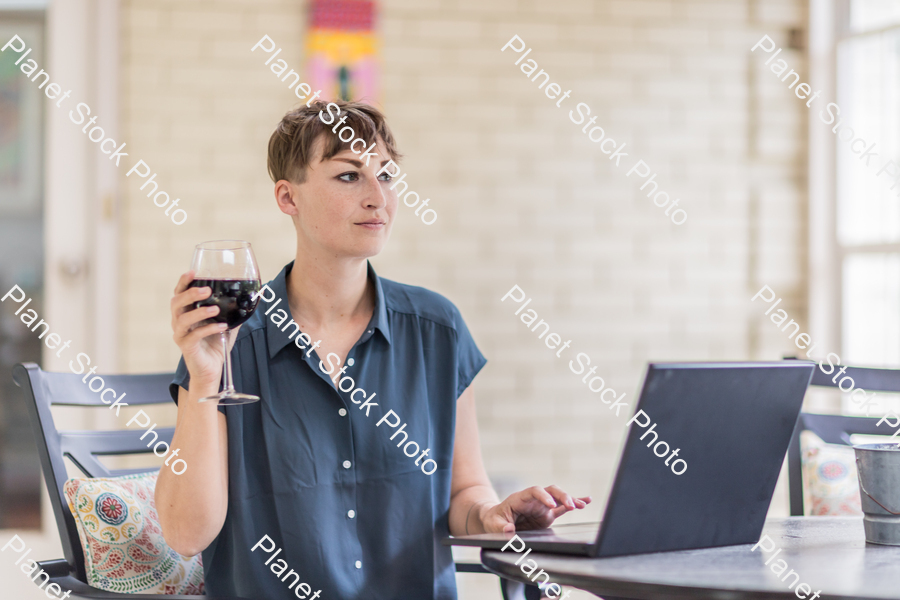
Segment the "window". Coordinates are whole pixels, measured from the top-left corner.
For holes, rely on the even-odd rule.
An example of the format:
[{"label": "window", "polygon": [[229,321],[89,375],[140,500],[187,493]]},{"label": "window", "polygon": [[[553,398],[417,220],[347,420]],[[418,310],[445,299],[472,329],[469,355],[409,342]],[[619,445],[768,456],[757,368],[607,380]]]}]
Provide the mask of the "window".
[{"label": "window", "polygon": [[[821,357],[827,352],[839,353],[844,364],[900,368],[900,178],[892,190],[895,176],[900,175],[900,3],[895,0],[835,0],[830,3],[812,3],[810,14],[810,61],[815,89],[823,89],[823,103],[810,114],[810,326],[817,338],[826,340]],[[865,410],[850,402],[848,396],[824,392],[816,408],[827,411],[838,410],[846,414],[865,414]],[[879,393],[869,417],[900,410],[900,395]],[[831,104],[834,120],[828,125],[827,102],[835,102],[840,112]],[[896,167],[878,174],[890,159]],[[866,151],[877,154],[865,162]]]},{"label": "window", "polygon": [[[900,165],[900,3],[893,0],[851,0],[846,4],[844,18],[838,20],[835,59],[835,85],[838,104],[844,121],[835,140],[837,239],[842,294],[840,311],[842,348],[841,356],[847,364],[900,367],[900,195],[900,182],[892,189],[893,178],[886,172],[876,175],[889,159]],[[872,151],[877,153],[868,166],[851,150],[850,139],[864,138],[866,147],[876,144]],[[900,174],[900,166],[893,173]]]}]

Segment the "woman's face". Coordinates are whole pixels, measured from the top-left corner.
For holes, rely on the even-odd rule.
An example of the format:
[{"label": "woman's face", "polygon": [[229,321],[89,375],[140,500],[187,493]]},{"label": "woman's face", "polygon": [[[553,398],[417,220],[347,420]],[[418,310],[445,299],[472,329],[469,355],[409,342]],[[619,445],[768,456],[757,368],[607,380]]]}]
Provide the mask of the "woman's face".
[{"label": "woman's face", "polygon": [[[388,173],[376,174],[390,158],[384,143],[379,138],[375,150],[379,155],[369,158],[369,166],[348,148],[328,160],[315,159],[307,168],[305,182],[298,184],[283,181],[276,184],[276,193],[283,211],[293,215],[300,245],[310,251],[321,250],[334,258],[367,258],[378,254],[388,241],[398,203],[396,192],[389,189],[392,181]],[[296,214],[287,208],[281,197],[286,190],[279,191],[279,183],[290,185]],[[321,157],[321,138],[316,144],[315,156]]]}]

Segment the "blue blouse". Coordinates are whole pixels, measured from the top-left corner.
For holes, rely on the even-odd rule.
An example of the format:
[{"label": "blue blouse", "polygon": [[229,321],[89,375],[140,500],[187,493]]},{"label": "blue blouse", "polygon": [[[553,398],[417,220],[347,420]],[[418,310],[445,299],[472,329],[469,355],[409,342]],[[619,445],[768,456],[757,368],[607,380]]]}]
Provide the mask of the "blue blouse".
[{"label": "blue blouse", "polygon": [[[274,600],[291,598],[441,600],[457,598],[451,550],[439,541],[450,532],[448,526],[456,401],[485,363],[456,306],[437,293],[379,278],[369,264],[367,273],[377,292],[371,323],[347,355],[342,375],[337,355],[321,356],[292,320],[288,306],[286,281],[292,262],[268,285],[274,296],[266,290],[255,313],[241,328],[232,351],[235,389],[260,396],[261,402],[219,408],[226,414],[228,435],[229,501],[224,527],[202,555],[208,595]],[[188,388],[189,376],[182,358],[169,391],[177,402],[178,387]],[[335,378],[341,391],[330,383]]]}]

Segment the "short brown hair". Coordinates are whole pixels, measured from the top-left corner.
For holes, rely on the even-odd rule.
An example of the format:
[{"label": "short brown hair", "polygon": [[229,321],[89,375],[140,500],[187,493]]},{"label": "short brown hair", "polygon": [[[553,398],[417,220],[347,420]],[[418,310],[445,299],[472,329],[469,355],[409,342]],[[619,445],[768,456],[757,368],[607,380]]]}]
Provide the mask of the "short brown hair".
[{"label": "short brown hair", "polygon": [[[268,146],[268,171],[273,181],[286,180],[298,183],[304,182],[307,168],[314,159],[313,154],[318,138],[325,133],[321,160],[329,159],[350,146],[355,138],[362,138],[368,146],[378,138],[382,140],[392,160],[398,162],[401,157],[395,146],[394,139],[383,114],[377,109],[364,103],[339,100],[332,101],[340,110],[340,115],[347,118],[340,128],[350,126],[356,135],[347,143],[339,139],[338,132],[332,133],[332,125],[327,125],[318,117],[321,111],[328,117],[328,102],[317,100],[308,107],[304,105],[285,114],[270,138]],[[331,112],[332,121],[338,120]]]}]

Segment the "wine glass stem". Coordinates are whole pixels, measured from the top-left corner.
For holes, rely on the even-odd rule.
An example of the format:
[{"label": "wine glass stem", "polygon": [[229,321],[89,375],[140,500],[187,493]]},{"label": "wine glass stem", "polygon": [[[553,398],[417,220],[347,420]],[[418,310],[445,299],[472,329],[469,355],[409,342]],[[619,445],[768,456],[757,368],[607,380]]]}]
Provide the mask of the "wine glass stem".
[{"label": "wine glass stem", "polygon": [[222,339],[224,356],[223,381],[223,394],[230,394],[234,393],[234,387],[232,379],[232,372],[231,359],[228,344],[228,337],[229,331],[227,330],[220,334]]}]

